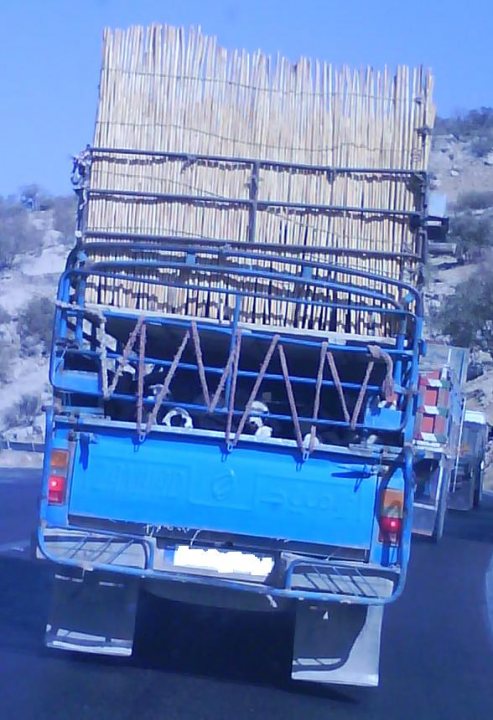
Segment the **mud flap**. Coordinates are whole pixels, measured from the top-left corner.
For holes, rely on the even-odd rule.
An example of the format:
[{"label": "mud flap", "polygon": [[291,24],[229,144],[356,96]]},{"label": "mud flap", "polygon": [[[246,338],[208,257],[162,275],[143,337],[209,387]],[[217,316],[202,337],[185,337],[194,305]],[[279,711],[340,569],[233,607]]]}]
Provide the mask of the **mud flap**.
[{"label": "mud flap", "polygon": [[94,572],[72,573],[64,570],[55,574],[51,611],[46,629],[45,640],[46,647],[80,652],[120,656],[129,656],[132,652],[139,587],[138,579],[124,578],[115,574],[103,574]]},{"label": "mud flap", "polygon": [[379,665],[381,630],[383,615],[383,606],[373,606],[338,604],[322,607],[314,607],[302,602],[297,602],[296,621],[293,655],[292,679],[324,684],[329,683],[365,686],[377,686],[379,681]]},{"label": "mud flap", "polygon": [[426,505],[423,503],[417,503],[415,502],[413,506],[413,525],[412,530],[413,534],[431,537],[436,526],[438,510],[433,504]]},{"label": "mud flap", "polygon": [[475,485],[474,478],[472,476],[467,480],[463,479],[463,480],[459,487],[451,488],[448,495],[447,505],[448,509],[467,511],[472,510],[474,503],[474,497]]},{"label": "mud flap", "polygon": [[450,472],[447,468],[440,465],[438,477],[431,494],[430,502],[423,502],[415,499],[413,506],[413,522],[412,533],[431,537],[435,542],[439,542],[443,534],[449,489],[450,479]]}]

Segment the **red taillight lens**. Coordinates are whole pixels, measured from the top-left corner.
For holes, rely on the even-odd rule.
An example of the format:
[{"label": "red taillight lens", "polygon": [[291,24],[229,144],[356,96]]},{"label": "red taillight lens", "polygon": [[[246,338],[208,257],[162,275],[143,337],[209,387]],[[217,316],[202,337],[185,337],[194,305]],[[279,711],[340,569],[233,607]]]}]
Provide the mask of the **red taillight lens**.
[{"label": "red taillight lens", "polygon": [[63,504],[65,498],[66,478],[62,476],[56,475],[50,475],[48,482],[48,504]]},{"label": "red taillight lens", "polygon": [[386,489],[383,494],[380,517],[379,518],[379,526],[380,528],[379,541],[386,544],[397,545],[399,544],[402,531],[403,506],[404,498],[402,492],[394,489]]},{"label": "red taillight lens", "polygon": [[395,517],[385,516],[380,518],[380,528],[383,534],[396,534],[400,535],[402,528],[402,519]]}]

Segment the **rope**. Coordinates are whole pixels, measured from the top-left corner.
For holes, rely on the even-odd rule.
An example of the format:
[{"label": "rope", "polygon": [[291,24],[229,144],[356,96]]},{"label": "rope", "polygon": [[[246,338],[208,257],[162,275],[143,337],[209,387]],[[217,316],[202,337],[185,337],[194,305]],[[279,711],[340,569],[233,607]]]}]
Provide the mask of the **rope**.
[{"label": "rope", "polygon": [[242,338],[241,331],[239,331],[237,343],[235,347],[234,361],[232,379],[232,383],[230,393],[228,411],[225,435],[226,443],[228,447],[230,443],[230,438],[233,416],[237,382],[239,363],[241,343]]},{"label": "rope", "polygon": [[103,316],[100,321],[98,327],[98,340],[100,347],[100,357],[101,379],[103,397],[105,400],[109,396],[108,383],[108,367],[107,346],[106,323],[106,318]]},{"label": "rope", "polygon": [[168,393],[170,385],[172,381],[181,358],[190,337],[190,332],[187,330],[179,347],[174,357],[165,379],[164,383],[156,397],[156,400],[152,411],[149,415],[147,421],[144,436],[148,434],[156,421],[158,413],[164,399]]},{"label": "rope", "polygon": [[[135,343],[144,323],[145,317],[141,315],[128,339],[123,351],[121,360],[118,362],[113,380],[108,388],[106,393],[103,392],[104,399],[108,399],[112,394],[116,388],[118,381],[123,373],[123,371],[127,364],[131,353],[134,349]],[[102,354],[106,352],[106,344],[102,347]]]},{"label": "rope", "polygon": [[143,405],[144,383],[145,361],[146,337],[146,325],[142,324],[140,333],[139,348],[138,380],[137,411],[137,431],[140,438],[143,416]]},{"label": "rope", "polygon": [[291,382],[289,376],[289,371],[283,346],[279,343],[278,348],[287,394],[294,426],[297,444],[301,452],[303,452],[303,441],[297,409]]},{"label": "rope", "polygon": [[191,322],[192,336],[197,362],[197,367],[205,403],[209,409],[210,404],[210,397],[205,372],[199,336],[197,326],[195,320]]},{"label": "rope", "polygon": [[385,378],[382,385],[382,388],[386,402],[390,403],[395,401],[394,383],[393,374],[393,364],[392,357],[380,347],[376,345],[368,345],[368,351],[374,360],[381,360],[385,362],[387,370]]},{"label": "rope", "polygon": [[356,426],[359,417],[363,402],[367,389],[370,377],[374,367],[376,361],[371,360],[368,364],[363,382],[359,392],[358,396],[351,420],[350,425],[351,430],[354,430]]},{"label": "rope", "polygon": [[320,407],[320,399],[324,367],[328,344],[328,342],[324,341],[321,346],[319,365],[316,383],[314,404],[313,413],[314,424],[312,424],[310,431],[310,437],[308,449],[308,455],[312,452],[314,448],[316,436],[316,428],[315,424],[317,420]]},{"label": "rope", "polygon": [[251,411],[252,405],[255,399],[268,367],[275,349],[280,338],[280,334],[276,334],[273,338],[263,362],[246,406],[240,420],[233,442],[233,446],[236,445],[243,430],[248,417]]},{"label": "rope", "polygon": [[[186,332],[169,369],[164,382],[156,398],[154,406],[147,420],[144,437],[156,422],[159,410],[166,396],[188,341],[192,336],[200,381],[208,413],[214,413],[232,368],[232,382],[229,400],[226,428],[226,440],[228,444],[231,433],[234,409],[242,335],[240,330],[236,330],[234,343],[215,392],[211,400],[206,376],[198,329],[195,321],[191,322],[191,331]],[[328,342],[324,341],[321,346],[319,365],[317,374],[313,412],[313,423],[310,428],[309,455],[313,450],[316,437],[316,424],[319,414],[325,357],[329,366],[345,420],[352,430],[356,428],[372,372],[377,361],[383,361],[386,365],[386,375],[381,386],[386,402],[395,402],[392,357],[378,345],[368,345],[370,358],[352,415],[350,415],[333,353],[327,350]],[[125,345],[110,386],[108,383],[108,367],[106,318],[101,310],[88,308],[58,300],[54,304],[62,310],[77,312],[97,320],[100,352],[102,393],[105,401],[112,395],[133,351],[137,339],[140,334],[139,351],[137,410],[137,427],[140,436],[143,419],[143,405],[146,335],[145,316],[140,316]],[[275,334],[271,342],[238,425],[232,445],[236,445],[243,430],[276,347],[279,346],[279,355],[298,446],[303,450],[303,442],[298,414],[285,353],[283,346],[278,344],[280,336]]]},{"label": "rope", "polygon": [[239,352],[241,333],[241,329],[237,329],[234,336],[234,344],[229,356],[227,362],[220,379],[214,395],[208,407],[208,413],[212,414],[215,410],[224,389],[227,377],[235,360],[235,354]]},{"label": "rope", "polygon": [[335,362],[333,355],[330,351],[327,351],[327,359],[331,372],[335,386],[337,391],[344,416],[346,422],[350,423],[351,420],[347,406],[342,385],[338,371]]},{"label": "rope", "polygon": [[379,346],[375,345],[369,345],[368,350],[371,357],[372,358],[368,364],[363,382],[359,392],[357,400],[351,420],[350,426],[353,431],[356,426],[361,410],[364,398],[366,394],[371,374],[375,365],[375,361],[385,361],[387,370],[385,378],[382,387],[386,401],[391,403],[395,399],[393,375],[393,364],[391,356]]}]

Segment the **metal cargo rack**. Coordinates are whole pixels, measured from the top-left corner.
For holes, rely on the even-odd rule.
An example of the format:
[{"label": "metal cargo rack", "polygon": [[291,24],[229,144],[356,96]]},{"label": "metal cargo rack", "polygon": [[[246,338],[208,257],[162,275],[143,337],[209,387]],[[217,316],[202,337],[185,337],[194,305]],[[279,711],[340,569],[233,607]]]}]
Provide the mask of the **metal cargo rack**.
[{"label": "metal cargo rack", "polygon": [[[402,302],[401,289],[396,280],[418,288],[422,282],[421,265],[426,254],[427,222],[427,177],[423,171],[394,168],[331,167],[246,158],[127,149],[89,147],[75,160],[73,179],[79,198],[78,227],[78,255],[94,262],[121,260],[122,277],[90,286],[92,301],[132,308],[187,314],[187,304],[197,316],[221,319],[213,267],[205,269],[212,250],[236,254],[237,273],[228,275],[232,290],[244,287],[252,297],[250,322],[314,329],[347,331],[339,319],[331,322],[312,305],[313,318],[294,315],[290,304],[267,307],[261,290],[274,284],[284,270],[291,272],[290,264],[303,260],[301,272],[314,273],[321,280],[330,280],[331,266],[338,265],[340,287],[331,287],[339,302],[351,304],[352,282],[377,294]],[[167,273],[177,277],[178,267],[171,263],[184,247],[191,247],[188,263],[203,266],[203,286],[199,290],[177,285],[182,292],[168,293],[158,281],[162,264]],[[349,307],[345,324],[356,334],[374,334],[371,317],[353,316]],[[389,207],[375,205],[372,190],[383,183],[389,192]],[[335,183],[355,183],[358,190],[350,196],[358,201],[347,204],[343,185],[334,190]],[[242,181],[234,195],[225,178],[240,172]],[[148,174],[136,184],[132,167],[148,167]],[[252,261],[267,274],[257,273],[249,283],[249,269]],[[392,335],[393,325],[384,324],[376,334]],[[307,197],[318,197],[318,203],[301,201]],[[130,265],[132,261],[139,272],[133,277]],[[272,176],[277,180],[272,189],[267,179]],[[231,312],[227,292],[222,298]],[[334,194],[337,203],[323,202]],[[217,192],[224,183],[226,195]],[[201,303],[195,296],[201,290]]]},{"label": "metal cargo rack", "polygon": [[[259,326],[241,321],[243,304],[253,296],[245,291],[219,287],[216,291],[234,298],[233,314],[218,321],[154,312],[122,309],[85,302],[85,294],[92,277],[100,284],[109,279],[127,278],[126,269],[135,283],[146,282],[138,273],[140,264],[117,261],[97,263],[65,271],[60,283],[51,378],[55,391],[83,405],[80,395],[93,397],[93,406],[118,419],[135,419],[140,437],[145,437],[162,418],[162,412],[179,406],[184,413],[223,428],[228,448],[238,443],[263,388],[269,396],[259,424],[278,423],[279,437],[294,438],[303,454],[311,452],[319,441],[316,435],[332,429],[339,433],[333,441],[345,444],[349,433],[383,433],[397,446],[411,431],[413,408],[413,390],[416,386],[422,321],[421,298],[417,291],[401,282],[393,282],[418,312],[379,293],[354,284],[343,286],[355,298],[350,304],[338,302],[333,296],[342,285],[337,281],[338,273],[348,274],[347,267],[329,266],[333,280],[321,280],[313,276],[320,263],[283,259],[293,271],[275,275],[276,283],[289,283],[296,290],[282,300],[308,313],[316,306],[321,312],[342,314],[350,312],[390,318],[396,329],[395,337],[387,338],[320,331],[302,332],[292,328]],[[237,252],[210,251],[206,269],[217,276],[243,272],[266,279],[269,275],[252,256],[249,270],[233,265]],[[182,259],[169,262],[170,267],[188,272],[187,287],[200,289],[203,266],[190,261],[194,248],[181,249]],[[122,382],[127,368],[132,367],[133,380],[124,392]],[[327,299],[310,299],[311,288],[319,288]],[[126,417],[115,415],[115,403],[126,408]],[[275,289],[263,294],[268,302],[276,299]],[[174,278],[167,281],[169,289],[181,286]],[[362,274],[350,269],[349,273],[356,277]],[[149,376],[155,378],[151,391]],[[142,263],[147,269],[154,264]]]},{"label": "metal cargo rack", "polygon": [[[158,425],[182,424],[186,428],[222,432],[229,451],[250,431],[263,442],[294,442],[305,459],[322,444],[348,445],[352,442],[398,448],[412,439],[423,321],[423,303],[419,284],[403,280],[418,275],[426,250],[426,173],[414,170],[314,166],[248,158],[89,147],[74,160],[73,182],[78,196],[77,241],[59,285],[51,380],[68,413],[86,412],[135,423],[141,441]],[[132,165],[171,166],[172,172],[243,172],[248,179],[239,196],[210,195],[194,186],[191,192],[164,192],[154,187],[152,177],[138,189],[132,188]],[[342,178],[351,177],[361,185],[360,205],[306,204],[289,195],[270,197],[262,180],[269,173],[285,173],[290,183],[301,177],[329,187]],[[241,234],[222,238],[212,225],[203,235],[186,236],[182,231],[164,232],[163,214],[183,205],[191,215],[211,209],[247,213]],[[350,217],[360,229],[367,226],[371,235],[359,243],[331,243],[333,219]],[[258,230],[273,213],[283,228],[294,219],[305,228],[296,244],[286,242],[287,236],[264,237]],[[364,203],[372,183],[388,182],[394,198],[387,209]],[[369,239],[381,223],[402,233],[391,248],[380,248]],[[327,218],[327,232],[314,246],[310,218]],[[398,188],[412,198],[412,209],[397,202]],[[375,272],[370,269],[387,267],[393,272]],[[151,228],[141,225],[155,218]]]}]

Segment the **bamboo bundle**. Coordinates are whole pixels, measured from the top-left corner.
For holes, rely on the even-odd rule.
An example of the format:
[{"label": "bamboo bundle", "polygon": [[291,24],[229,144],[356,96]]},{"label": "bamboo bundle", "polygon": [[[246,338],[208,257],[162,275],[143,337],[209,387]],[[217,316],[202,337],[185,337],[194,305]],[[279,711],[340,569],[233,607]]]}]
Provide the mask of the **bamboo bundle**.
[{"label": "bamboo bundle", "polygon": [[[262,53],[230,52],[218,47],[215,39],[193,29],[188,33],[165,25],[105,32],[98,110],[93,147],[114,149],[112,153],[94,152],[90,183],[92,190],[148,193],[146,198],[93,193],[88,205],[86,251],[93,260],[145,260],[163,264],[164,244],[156,240],[150,251],[132,248],[131,234],[173,238],[176,246],[190,238],[248,243],[252,165],[226,160],[237,157],[333,168],[333,172],[262,167],[257,198],[266,204],[257,210],[255,240],[268,250],[269,244],[303,247],[306,258],[382,275],[374,289],[391,296],[397,292],[385,279],[416,281],[418,262],[401,255],[417,252],[417,234],[411,230],[407,218],[375,211],[415,212],[420,202],[407,177],[395,173],[379,174],[380,169],[426,171],[430,146],[427,128],[433,124],[432,77],[421,69],[398,68],[394,76],[387,71],[335,69],[328,64],[301,59],[295,66],[280,56],[274,62]],[[223,276],[155,267],[138,270],[139,281],[128,270],[128,279],[93,281],[88,291],[93,302],[222,319],[230,317],[234,306],[231,291],[241,289],[251,294],[243,301],[243,320],[250,322],[324,329],[329,326],[363,334],[373,321],[371,312],[338,313],[319,306],[296,307],[294,283],[280,279],[253,278],[231,272],[227,281]],[[107,241],[105,249],[91,249],[91,231],[122,233],[130,238],[124,250]],[[265,259],[256,264],[278,275],[290,268],[286,262]],[[327,210],[269,207],[269,202],[354,209]],[[363,285],[369,282],[346,273],[339,275],[337,281]],[[312,287],[305,290],[315,301],[327,298],[325,291]],[[354,301],[350,293],[338,291],[330,299],[345,303]],[[190,161],[151,154],[162,152],[185,153]],[[225,161],[194,161],[195,154],[219,156]],[[232,200],[215,204],[200,203],[200,197]],[[202,282],[199,290],[186,287],[192,277]],[[168,260],[181,258],[179,249],[165,252]],[[318,268],[316,278],[328,278],[328,269]],[[350,173],[346,168],[367,168]]]}]

